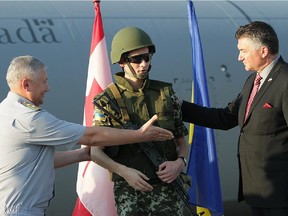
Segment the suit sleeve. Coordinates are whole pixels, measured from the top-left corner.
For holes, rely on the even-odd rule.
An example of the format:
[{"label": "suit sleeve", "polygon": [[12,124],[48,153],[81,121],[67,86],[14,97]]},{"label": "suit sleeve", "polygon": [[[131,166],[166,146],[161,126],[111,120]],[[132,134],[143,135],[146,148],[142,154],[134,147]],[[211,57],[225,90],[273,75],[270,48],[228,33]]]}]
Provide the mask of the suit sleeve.
[{"label": "suit sleeve", "polygon": [[181,108],[183,121],[191,123],[198,125],[215,129],[227,130],[232,128],[238,125],[238,116],[239,104],[241,100],[241,95],[239,94],[237,98],[233,101],[228,104],[227,107],[223,108],[209,108],[200,106],[196,104],[185,101],[183,101]]}]

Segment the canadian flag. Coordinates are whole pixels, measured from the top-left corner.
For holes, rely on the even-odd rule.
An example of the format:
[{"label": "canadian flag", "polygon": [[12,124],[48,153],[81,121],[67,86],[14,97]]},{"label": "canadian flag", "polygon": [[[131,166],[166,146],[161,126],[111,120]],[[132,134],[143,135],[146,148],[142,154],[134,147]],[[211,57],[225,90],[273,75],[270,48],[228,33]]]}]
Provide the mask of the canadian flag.
[{"label": "canadian flag", "polygon": [[[117,214],[115,206],[113,190],[113,183],[110,179],[110,175],[108,171],[92,162],[83,162],[79,163],[77,183],[77,191],[78,197],[72,216],[89,216],[93,215],[102,216],[116,216]],[[112,78],[108,59],[106,43],[102,22],[102,19],[100,9],[100,1],[94,1],[95,17],[93,28],[88,72],[84,110],[84,120],[83,124],[87,126],[92,126],[93,110],[93,97],[104,90],[112,82]]]}]

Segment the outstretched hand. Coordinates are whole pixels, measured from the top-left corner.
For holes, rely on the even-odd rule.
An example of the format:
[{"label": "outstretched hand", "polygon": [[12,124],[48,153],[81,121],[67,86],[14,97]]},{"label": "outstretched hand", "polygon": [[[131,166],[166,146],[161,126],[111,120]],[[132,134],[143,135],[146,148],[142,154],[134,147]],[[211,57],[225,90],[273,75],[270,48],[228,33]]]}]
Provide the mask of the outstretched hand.
[{"label": "outstretched hand", "polygon": [[145,140],[143,140],[143,142],[148,141],[166,141],[166,140],[174,138],[173,133],[165,129],[154,126],[153,127],[153,123],[158,119],[157,115],[154,115],[151,119],[144,124],[139,130],[140,130],[140,132],[144,134]]}]

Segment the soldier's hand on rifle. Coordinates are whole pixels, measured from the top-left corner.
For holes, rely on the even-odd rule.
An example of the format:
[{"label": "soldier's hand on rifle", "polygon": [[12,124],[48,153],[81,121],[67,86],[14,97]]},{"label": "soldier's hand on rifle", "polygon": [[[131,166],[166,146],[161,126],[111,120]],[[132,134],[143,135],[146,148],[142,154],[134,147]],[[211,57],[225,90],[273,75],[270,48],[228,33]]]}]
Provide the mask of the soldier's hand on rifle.
[{"label": "soldier's hand on rifle", "polygon": [[147,182],[149,179],[148,177],[141,172],[135,169],[127,167],[125,167],[125,171],[124,169],[121,176],[127,181],[127,182],[130,186],[137,190],[144,191],[152,191],[153,189],[153,187]]},{"label": "soldier's hand on rifle", "polygon": [[179,175],[182,171],[184,167],[183,162],[180,161],[180,160],[177,160],[173,161],[166,161],[164,162],[159,166],[159,170],[156,172],[158,176],[163,182],[170,183],[174,181]]},{"label": "soldier's hand on rifle", "polygon": [[155,126],[153,126],[153,124],[157,119],[158,118],[157,115],[154,115],[151,119],[144,124],[139,130],[141,132],[146,136],[144,137],[143,138],[143,142],[150,141],[166,141],[166,140],[174,138],[173,134],[169,131],[165,129],[160,128]]}]

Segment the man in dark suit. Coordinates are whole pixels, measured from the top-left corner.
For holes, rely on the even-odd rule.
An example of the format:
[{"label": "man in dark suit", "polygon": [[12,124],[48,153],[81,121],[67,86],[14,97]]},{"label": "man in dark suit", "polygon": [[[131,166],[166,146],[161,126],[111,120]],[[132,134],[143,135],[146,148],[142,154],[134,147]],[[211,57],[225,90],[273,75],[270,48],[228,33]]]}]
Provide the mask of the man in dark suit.
[{"label": "man in dark suit", "polygon": [[[240,129],[238,144],[238,156],[240,176],[238,201],[245,201],[251,208],[253,216],[288,216],[288,104],[288,65],[278,53],[279,45],[277,35],[272,27],[264,22],[256,21],[240,27],[237,30],[235,36],[238,41],[238,45],[239,53],[238,60],[243,62],[246,71],[255,71],[246,81],[240,94],[224,108],[208,108],[199,106],[183,100],[182,107],[183,120],[192,123],[210,128],[227,130],[239,125]],[[249,109],[249,102],[251,105]]]}]

